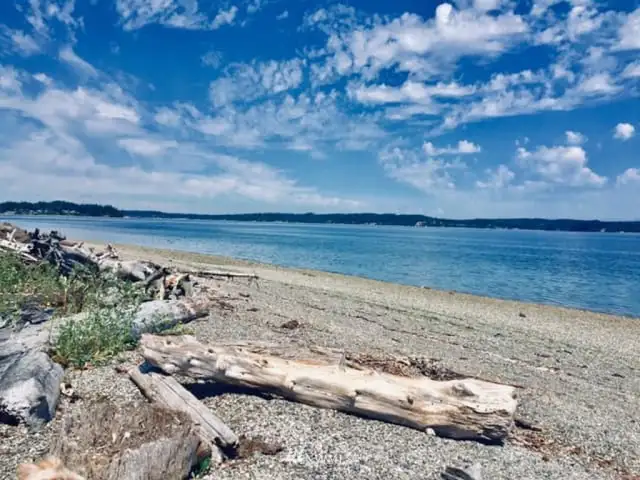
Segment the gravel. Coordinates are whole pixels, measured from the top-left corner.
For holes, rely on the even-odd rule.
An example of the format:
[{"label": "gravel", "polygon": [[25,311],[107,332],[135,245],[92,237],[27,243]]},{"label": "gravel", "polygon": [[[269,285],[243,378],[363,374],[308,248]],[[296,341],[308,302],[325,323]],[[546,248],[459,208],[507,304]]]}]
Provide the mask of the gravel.
[{"label": "gravel", "polygon": [[[542,431],[519,428],[504,446],[488,446],[470,442],[442,439],[412,429],[266,397],[218,387],[202,399],[238,434],[284,447],[277,455],[262,455],[231,461],[204,478],[229,479],[437,478],[447,465],[463,466],[479,462],[485,479],[622,479],[624,475],[640,475],[640,358],[640,321],[574,310],[482,298],[456,293],[402,286],[337,275],[279,268],[192,254],[118,246],[125,257],[133,256],[192,269],[221,268],[257,273],[260,279],[203,280],[222,301],[209,318],[193,322],[189,327],[201,341],[221,342],[252,340],[289,345],[316,344],[355,352],[424,356],[453,371],[487,380],[518,385],[520,425],[532,424]],[[19,427],[0,426],[0,478],[15,478],[16,463],[40,457],[46,452],[60,415],[37,435]],[[121,404],[143,400],[132,382],[110,366],[66,374],[82,401],[98,394]],[[132,352],[122,362],[131,366],[140,359]],[[66,398],[60,409],[74,407]]]}]

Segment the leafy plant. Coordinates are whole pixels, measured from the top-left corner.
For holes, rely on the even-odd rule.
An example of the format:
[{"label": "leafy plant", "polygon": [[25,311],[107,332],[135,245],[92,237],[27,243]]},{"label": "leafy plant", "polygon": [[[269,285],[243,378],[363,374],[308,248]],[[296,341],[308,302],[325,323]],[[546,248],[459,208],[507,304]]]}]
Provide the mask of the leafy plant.
[{"label": "leafy plant", "polygon": [[134,315],[145,295],[144,290],[130,282],[120,279],[115,275],[84,267],[78,267],[68,276],[61,276],[54,266],[47,263],[27,264],[18,256],[12,253],[0,252],[0,319],[15,320],[26,304],[54,308],[54,317],[63,318],[57,326],[52,352],[56,360],[64,364],[81,367],[88,363],[99,364],[136,345],[132,335],[132,327]]}]

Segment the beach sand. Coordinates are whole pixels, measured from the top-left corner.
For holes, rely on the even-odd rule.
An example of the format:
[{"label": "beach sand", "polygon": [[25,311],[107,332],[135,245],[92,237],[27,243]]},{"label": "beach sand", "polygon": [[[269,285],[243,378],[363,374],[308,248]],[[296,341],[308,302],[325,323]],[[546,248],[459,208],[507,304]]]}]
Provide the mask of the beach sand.
[{"label": "beach sand", "polygon": [[[224,393],[202,399],[238,434],[261,437],[285,448],[276,456],[259,456],[233,463],[204,477],[220,479],[366,479],[437,478],[447,465],[462,466],[479,461],[485,479],[624,479],[640,474],[640,320],[575,310],[479,297],[465,294],[398,285],[329,273],[286,268],[198,254],[116,245],[122,257],[144,259],[186,270],[226,270],[257,274],[259,280],[235,279],[207,280],[222,300],[209,317],[189,324],[196,337],[205,342],[262,341],[292,346],[313,344],[369,354],[421,356],[437,360],[440,366],[465,375],[519,386],[518,426],[504,446],[488,446],[473,442],[442,439],[408,428],[289,402],[241,393]],[[112,366],[68,373],[68,379],[83,399],[102,393],[117,402],[142,401],[142,397],[126,376],[116,373]],[[33,439],[20,428],[3,426],[0,432],[0,478],[10,478],[16,463],[46,452],[56,421]],[[299,328],[289,329],[280,327],[291,319],[300,322]],[[541,428],[540,432],[527,428],[527,424]],[[127,360],[132,363],[138,360],[133,353]]]}]

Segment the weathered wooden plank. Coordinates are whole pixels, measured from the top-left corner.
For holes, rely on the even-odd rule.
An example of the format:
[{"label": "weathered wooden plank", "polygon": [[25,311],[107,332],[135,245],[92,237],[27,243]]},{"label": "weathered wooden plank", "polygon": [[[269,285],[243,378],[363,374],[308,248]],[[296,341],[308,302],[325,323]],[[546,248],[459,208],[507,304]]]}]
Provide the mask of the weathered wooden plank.
[{"label": "weathered wooden plank", "polygon": [[[234,449],[238,445],[239,440],[235,433],[218,417],[200,401],[173,378],[156,372],[143,373],[138,366],[129,371],[130,378],[140,389],[149,400],[165,408],[185,413],[193,421],[202,441],[209,442],[213,454],[216,454],[217,446]],[[220,460],[224,457],[221,451],[217,456]]]},{"label": "weathered wooden plank", "polygon": [[490,442],[500,442],[507,436],[512,426],[517,403],[514,387],[467,378],[444,381],[437,381],[426,378],[410,378],[381,373],[368,369],[353,369],[343,365],[333,365],[311,360],[290,359],[248,352],[241,348],[204,345],[191,336],[163,337],[145,334],[141,338],[142,354],[148,362],[170,374],[178,373],[196,378],[202,378],[271,392],[292,400],[323,408],[330,408],[422,430],[431,429],[438,435],[460,439],[472,439]]}]

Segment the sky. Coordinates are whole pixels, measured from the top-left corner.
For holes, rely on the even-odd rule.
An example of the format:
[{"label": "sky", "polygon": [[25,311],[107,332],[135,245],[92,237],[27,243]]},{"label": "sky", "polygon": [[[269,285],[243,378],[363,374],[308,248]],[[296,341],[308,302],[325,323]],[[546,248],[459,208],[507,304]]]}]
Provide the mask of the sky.
[{"label": "sky", "polygon": [[111,204],[117,207],[203,213],[274,212],[363,212],[415,213],[453,218],[518,217],[640,219],[640,0],[419,0],[306,1],[302,0],[3,0],[0,4],[0,200],[63,200]]}]

